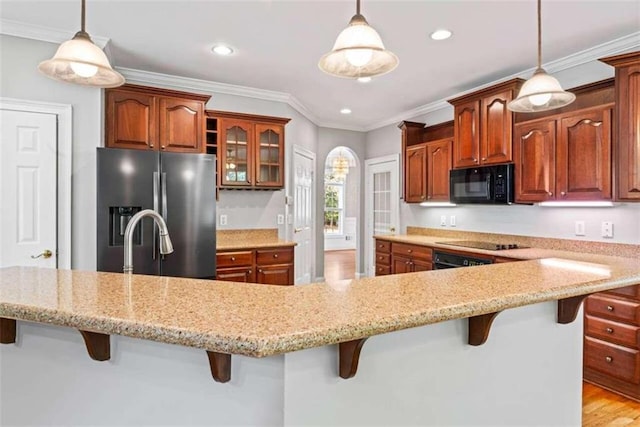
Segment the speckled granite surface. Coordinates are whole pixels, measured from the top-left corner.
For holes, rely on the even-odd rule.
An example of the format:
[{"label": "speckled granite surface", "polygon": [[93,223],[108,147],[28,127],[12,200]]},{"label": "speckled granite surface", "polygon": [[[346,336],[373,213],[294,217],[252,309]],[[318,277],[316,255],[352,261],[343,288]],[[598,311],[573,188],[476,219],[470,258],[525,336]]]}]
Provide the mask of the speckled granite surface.
[{"label": "speckled granite surface", "polygon": [[[550,249],[554,250],[607,255],[618,256],[633,258],[640,258],[640,245],[625,244],[578,240],[546,238],[515,235],[476,232],[456,230],[449,230],[434,228],[428,228],[407,226],[407,236],[417,236],[440,237],[445,239],[438,239],[433,241],[456,240],[465,240],[484,241],[496,243],[515,243],[519,245],[540,249]],[[507,253],[509,251],[499,251],[500,256]],[[537,255],[532,258],[539,258]]]},{"label": "speckled granite surface", "polygon": [[90,331],[122,335],[200,348],[220,352],[260,357],[341,342],[397,330],[493,312],[520,306],[595,292],[640,283],[640,263],[635,259],[599,256],[599,265],[564,260],[537,260],[360,279],[334,286],[322,284],[288,287],[124,274],[13,267],[0,269],[0,317],[4,317],[67,326]]},{"label": "speckled granite surface", "polygon": [[295,242],[278,239],[278,229],[239,229],[237,230],[218,230],[216,233],[216,248],[218,251],[227,250],[236,250],[251,249],[269,247],[296,246]]}]

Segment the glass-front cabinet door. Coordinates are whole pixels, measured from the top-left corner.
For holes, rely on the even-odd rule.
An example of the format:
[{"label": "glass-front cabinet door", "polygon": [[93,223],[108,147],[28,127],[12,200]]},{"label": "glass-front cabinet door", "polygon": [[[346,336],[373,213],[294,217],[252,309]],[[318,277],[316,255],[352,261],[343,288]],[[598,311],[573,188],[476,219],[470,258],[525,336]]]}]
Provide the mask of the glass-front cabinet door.
[{"label": "glass-front cabinet door", "polygon": [[283,183],[284,147],[283,126],[257,123],[255,126],[256,132],[256,186],[267,187],[282,187]]},{"label": "glass-front cabinet door", "polygon": [[253,140],[253,124],[250,122],[235,120],[225,120],[222,121],[221,146],[219,152],[219,156],[221,180],[221,185],[236,186],[249,186],[253,185],[253,173],[252,168],[253,154],[251,149],[251,145]]}]

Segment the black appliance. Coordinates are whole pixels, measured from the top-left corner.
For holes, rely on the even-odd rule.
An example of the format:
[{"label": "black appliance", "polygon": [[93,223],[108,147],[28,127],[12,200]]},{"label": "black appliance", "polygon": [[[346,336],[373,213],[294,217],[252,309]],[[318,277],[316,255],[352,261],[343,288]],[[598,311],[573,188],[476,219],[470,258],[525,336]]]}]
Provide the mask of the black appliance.
[{"label": "black appliance", "polygon": [[215,278],[216,266],[215,208],[216,162],[215,156],[206,154],[189,154],[106,148],[97,148],[97,267],[98,271],[123,272],[124,233],[127,223],[135,213],[145,209],[152,209],[161,214],[167,224],[174,249],[174,253],[164,256],[159,254],[157,227],[152,219],[144,218],[138,225],[133,236],[133,251],[134,273],[195,278]]},{"label": "black appliance", "polygon": [[475,266],[480,265],[492,264],[494,262],[490,259],[473,256],[468,256],[460,254],[449,253],[449,252],[434,251],[433,256],[433,264],[432,268],[435,270],[440,269]]},{"label": "black appliance", "polygon": [[446,245],[456,246],[470,248],[487,250],[494,251],[516,249],[521,249],[528,248],[527,246],[523,246],[513,243],[496,243],[477,241],[449,241],[445,242],[437,242],[435,243]]},{"label": "black appliance", "polygon": [[502,164],[498,165],[460,169],[454,169],[450,171],[450,198],[451,202],[461,204],[511,204],[514,200],[514,173],[513,164]]}]

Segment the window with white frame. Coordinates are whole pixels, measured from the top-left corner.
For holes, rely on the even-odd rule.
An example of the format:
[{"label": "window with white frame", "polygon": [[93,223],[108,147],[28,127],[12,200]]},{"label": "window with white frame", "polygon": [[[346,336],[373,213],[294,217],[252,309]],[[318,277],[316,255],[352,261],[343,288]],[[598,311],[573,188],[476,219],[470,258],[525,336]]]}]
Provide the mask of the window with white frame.
[{"label": "window with white frame", "polygon": [[324,233],[328,236],[342,236],[344,233],[344,211],[345,191],[344,178],[334,176],[329,169],[325,175],[324,212]]}]

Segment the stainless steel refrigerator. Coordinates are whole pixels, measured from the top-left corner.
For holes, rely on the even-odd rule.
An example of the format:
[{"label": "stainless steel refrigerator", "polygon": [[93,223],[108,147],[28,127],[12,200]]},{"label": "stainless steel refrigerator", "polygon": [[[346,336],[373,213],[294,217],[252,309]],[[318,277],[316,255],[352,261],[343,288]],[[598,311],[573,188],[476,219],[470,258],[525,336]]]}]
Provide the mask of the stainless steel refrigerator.
[{"label": "stainless steel refrigerator", "polygon": [[133,273],[196,278],[215,278],[216,263],[215,215],[215,156],[206,154],[189,154],[106,148],[97,148],[97,267],[98,271],[122,272],[123,265],[124,231],[129,220],[135,213],[145,209],[153,209],[162,215],[167,224],[174,251],[168,255],[160,255],[158,248],[158,230],[153,220],[145,217],[138,225],[133,236]]}]

